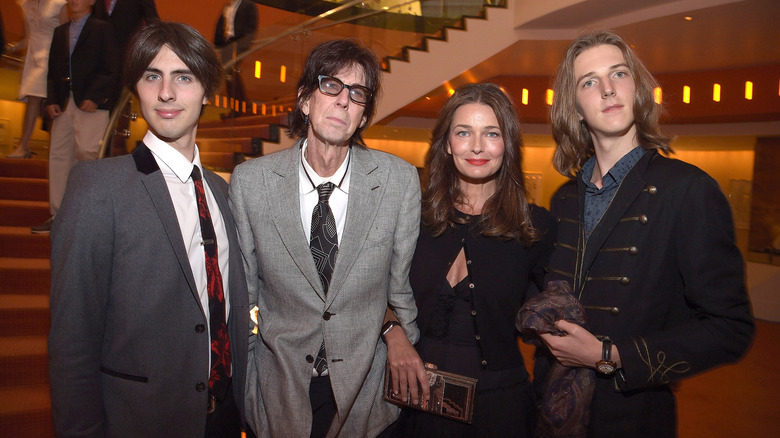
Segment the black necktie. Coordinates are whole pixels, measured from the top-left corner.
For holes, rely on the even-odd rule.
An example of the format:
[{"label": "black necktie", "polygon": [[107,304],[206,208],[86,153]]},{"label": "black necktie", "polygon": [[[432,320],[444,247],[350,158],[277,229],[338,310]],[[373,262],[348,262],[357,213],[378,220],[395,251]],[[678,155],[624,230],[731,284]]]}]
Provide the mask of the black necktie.
[{"label": "black necktie", "polygon": [[226,323],[225,306],[222,277],[219,269],[217,240],[207,202],[203,183],[199,167],[195,165],[191,176],[194,183],[204,249],[207,278],[207,287],[209,302],[209,329],[211,341],[211,368],[209,378],[209,387],[212,393],[217,399],[222,400],[227,390],[231,367],[230,346]]},{"label": "black necktie", "polygon": [[[329,205],[328,200],[335,187],[334,183],[326,182],[317,187],[319,201],[313,211],[311,228],[310,245],[311,253],[321,281],[325,294],[327,294],[338,251],[338,245],[336,223],[331,209]],[[323,339],[315,364],[315,368],[320,376],[327,368],[326,354]]]}]

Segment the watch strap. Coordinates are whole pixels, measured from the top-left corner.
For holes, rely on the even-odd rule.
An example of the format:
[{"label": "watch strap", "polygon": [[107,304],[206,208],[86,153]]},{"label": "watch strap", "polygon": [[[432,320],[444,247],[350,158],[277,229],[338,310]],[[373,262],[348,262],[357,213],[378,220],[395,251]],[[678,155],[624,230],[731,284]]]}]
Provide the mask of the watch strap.
[{"label": "watch strap", "polygon": [[393,327],[402,325],[397,321],[391,320],[385,323],[382,328],[381,333],[381,335],[384,339],[384,337]]},{"label": "watch strap", "polygon": [[611,361],[611,356],[612,340],[608,337],[606,336],[602,338],[602,360],[605,361]]}]

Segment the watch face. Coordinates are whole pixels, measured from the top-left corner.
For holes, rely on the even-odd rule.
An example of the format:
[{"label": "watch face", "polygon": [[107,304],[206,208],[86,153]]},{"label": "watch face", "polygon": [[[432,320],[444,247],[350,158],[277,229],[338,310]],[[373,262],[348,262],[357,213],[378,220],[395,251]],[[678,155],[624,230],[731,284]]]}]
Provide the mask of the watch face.
[{"label": "watch face", "polygon": [[611,361],[599,361],[597,364],[597,369],[600,373],[610,375],[608,374],[612,374],[615,370],[615,363]]}]

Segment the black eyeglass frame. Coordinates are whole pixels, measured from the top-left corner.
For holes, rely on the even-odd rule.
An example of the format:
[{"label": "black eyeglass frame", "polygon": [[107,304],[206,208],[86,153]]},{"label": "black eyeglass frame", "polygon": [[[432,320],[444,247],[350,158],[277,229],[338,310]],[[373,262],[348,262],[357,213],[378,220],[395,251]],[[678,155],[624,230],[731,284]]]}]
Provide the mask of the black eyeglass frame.
[{"label": "black eyeglass frame", "polygon": [[[360,85],[349,85],[345,84],[340,80],[338,78],[326,75],[318,75],[318,87],[321,92],[327,95],[334,96],[338,96],[342,92],[344,88],[348,88],[348,96],[351,101],[357,104],[364,105],[369,103],[373,97],[374,93],[367,87]],[[342,85],[341,86],[337,93],[332,93],[322,87],[322,79],[331,79]],[[353,89],[364,90],[367,96],[366,102],[358,101],[353,95]]]}]

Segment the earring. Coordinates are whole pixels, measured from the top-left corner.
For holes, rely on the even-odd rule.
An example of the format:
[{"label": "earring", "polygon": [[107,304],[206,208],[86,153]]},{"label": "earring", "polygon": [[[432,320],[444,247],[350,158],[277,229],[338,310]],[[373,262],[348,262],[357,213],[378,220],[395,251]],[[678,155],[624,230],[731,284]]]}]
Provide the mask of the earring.
[{"label": "earring", "polygon": [[308,125],[309,123],[309,119],[308,115],[304,114],[303,117],[304,125]]}]

